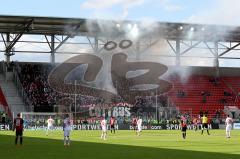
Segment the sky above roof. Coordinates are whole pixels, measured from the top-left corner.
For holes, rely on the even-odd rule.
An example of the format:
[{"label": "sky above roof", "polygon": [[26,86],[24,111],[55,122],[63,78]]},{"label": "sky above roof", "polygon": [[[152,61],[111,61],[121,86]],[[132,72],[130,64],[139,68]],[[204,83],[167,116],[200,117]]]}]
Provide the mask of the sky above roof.
[{"label": "sky above roof", "polygon": [[70,0],[66,1],[60,0],[40,0],[36,1],[30,0],[12,0],[2,2],[0,12],[1,15],[21,15],[30,16],[63,17],[69,17],[97,19],[128,20],[149,20],[167,22],[185,22],[194,23],[213,24],[236,25],[240,25],[240,19],[238,18],[240,14],[239,10],[240,2],[239,0],[202,0],[198,1],[194,0]]}]

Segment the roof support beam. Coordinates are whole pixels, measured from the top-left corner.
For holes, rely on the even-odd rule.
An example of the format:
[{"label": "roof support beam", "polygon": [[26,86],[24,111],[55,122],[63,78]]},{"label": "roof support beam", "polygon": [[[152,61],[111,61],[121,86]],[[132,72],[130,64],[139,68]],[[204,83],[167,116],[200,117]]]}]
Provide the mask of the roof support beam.
[{"label": "roof support beam", "polygon": [[[93,45],[89,37],[88,36],[86,37],[89,42],[89,44],[90,44],[92,49],[94,50],[92,51],[97,51],[95,49],[95,45]],[[95,42],[96,44],[96,39]]]},{"label": "roof support beam", "polygon": [[[209,46],[207,42],[204,42],[204,43],[212,54],[214,57],[216,54],[216,52],[212,50]],[[215,49],[215,48],[214,47],[214,49]]]},{"label": "roof support beam", "polygon": [[45,37],[47,41],[49,46],[50,46],[51,52],[50,50],[51,54],[51,59],[50,57],[51,64],[54,64],[55,62],[55,54],[60,47],[71,37],[73,38],[77,33],[77,31],[80,27],[82,24],[82,22],[80,23],[73,28],[73,31],[72,29],[69,35],[68,35],[60,42],[56,48],[55,47],[55,35],[51,35],[51,44],[49,44],[48,38],[45,36]]},{"label": "roof support beam", "polygon": [[181,65],[181,57],[180,59],[181,55],[180,51],[181,51],[180,41],[178,38],[176,41],[176,65],[179,66]]},{"label": "roof support beam", "polygon": [[[10,52],[7,52],[5,49],[5,53],[6,59],[7,64],[10,63],[10,55],[11,57]],[[10,35],[8,32],[6,35],[6,40],[7,46],[9,42],[10,44]]]},{"label": "roof support beam", "polygon": [[51,44],[49,40],[48,39],[47,35],[44,35],[48,45],[51,50]]},{"label": "roof support beam", "polygon": [[68,34],[68,36],[63,39],[53,51],[56,52],[70,37]]},{"label": "roof support beam", "polygon": [[23,23],[23,27],[20,34],[16,34],[18,35],[12,40],[10,44],[7,44],[6,50],[6,54],[7,56],[11,56],[10,51],[11,53],[11,50],[18,41],[22,36],[23,34],[29,31],[29,27],[32,25],[33,21],[33,19],[30,20],[24,24]]},{"label": "roof support beam", "polygon": [[234,49],[240,45],[240,43],[237,44],[229,48],[225,51],[223,52],[219,55],[218,56],[220,57],[224,55],[230,51]]},{"label": "roof support beam", "polygon": [[176,54],[176,49],[174,49],[174,48],[168,39],[166,40],[169,45],[174,53]]},{"label": "roof support beam", "polygon": [[182,55],[189,51],[201,43],[203,41],[198,41],[198,42],[192,45],[188,48],[179,54],[181,54]]},{"label": "roof support beam", "polygon": [[139,48],[139,53],[142,54],[143,53],[156,44],[161,40],[159,39],[157,39],[152,42],[150,43],[152,44],[150,44],[145,48],[141,50]]},{"label": "roof support beam", "polygon": [[219,62],[218,49],[218,42],[216,42],[218,41],[214,42],[214,55],[215,59],[214,60],[214,64],[216,71],[216,77],[219,77],[219,71],[220,73],[219,66]]},{"label": "roof support beam", "polygon": [[55,36],[53,35],[51,35],[51,55],[50,60],[51,64],[54,64],[55,62]]},{"label": "roof support beam", "polygon": [[136,43],[136,60],[139,60],[140,58],[140,54],[141,56],[140,51],[140,42],[139,39]]},{"label": "roof support beam", "polygon": [[[75,26],[74,27],[70,32],[69,35],[68,35],[60,42],[56,48],[54,48],[56,47],[52,45],[52,41],[56,42],[54,41],[56,40],[52,39],[52,37],[55,38],[55,36],[53,35],[51,35],[51,48],[50,46],[51,50],[51,53],[56,52],[57,52],[58,49],[70,38],[75,38],[73,37],[77,35],[77,32],[81,26],[83,22],[80,23]],[[48,41],[47,37],[45,36],[47,40]]]},{"label": "roof support beam", "polygon": [[94,39],[95,40],[94,47],[94,52],[98,52],[99,47],[99,43],[97,35]]}]

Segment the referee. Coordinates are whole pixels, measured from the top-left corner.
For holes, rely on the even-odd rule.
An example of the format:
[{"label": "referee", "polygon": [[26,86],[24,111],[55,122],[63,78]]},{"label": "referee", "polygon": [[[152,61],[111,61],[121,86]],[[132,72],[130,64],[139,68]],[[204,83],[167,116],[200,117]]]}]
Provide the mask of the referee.
[{"label": "referee", "polygon": [[208,119],[206,115],[204,114],[202,118],[201,117],[202,121],[202,130],[201,134],[203,135],[204,129],[208,129],[207,130],[208,135],[210,135],[208,127]]}]

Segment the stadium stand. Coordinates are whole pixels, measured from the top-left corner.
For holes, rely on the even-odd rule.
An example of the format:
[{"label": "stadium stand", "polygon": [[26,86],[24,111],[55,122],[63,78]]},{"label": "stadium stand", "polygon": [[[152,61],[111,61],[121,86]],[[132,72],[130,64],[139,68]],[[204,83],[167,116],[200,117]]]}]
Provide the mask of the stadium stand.
[{"label": "stadium stand", "polygon": [[42,112],[49,112],[53,111],[52,106],[55,104],[53,98],[57,96],[53,92],[48,85],[47,81],[47,77],[48,71],[49,66],[47,66],[36,64],[20,64],[20,66],[16,66],[17,68],[17,72],[20,80],[23,87],[27,93],[27,97],[29,98],[31,103],[34,107],[34,111],[37,112],[41,111]]},{"label": "stadium stand", "polygon": [[[166,95],[171,100],[171,106],[175,106],[179,108],[182,113],[187,112],[195,116],[199,114],[203,110],[209,114],[210,116],[223,115],[224,106],[235,106],[239,107],[240,103],[238,93],[240,90],[240,86],[238,83],[240,82],[240,78],[236,77],[223,77],[215,78],[214,76],[198,75],[191,75],[185,80],[181,79],[181,77],[177,75],[172,74],[168,76],[167,80],[173,84],[173,89],[169,91]],[[28,63],[20,63],[16,67],[22,85],[26,91],[27,95],[31,102],[34,107],[34,112],[49,112],[53,111],[53,107],[57,102],[57,100],[62,99],[65,95],[54,92],[49,86],[47,82],[47,76],[51,69],[51,65],[46,64]],[[86,105],[95,104],[103,101],[97,99],[83,96],[79,101],[79,105]],[[158,101],[165,102],[164,106],[166,106],[166,101],[159,98]],[[145,102],[141,102],[140,105],[146,105],[150,103]],[[139,105],[139,100],[136,100],[136,106]],[[154,101],[149,102],[153,105]],[[144,101],[143,99],[140,101]]]},{"label": "stadium stand", "polygon": [[[208,110],[208,114],[214,115],[216,112],[216,110],[223,110],[225,106],[229,106],[234,105],[239,107],[239,101],[238,97],[223,81],[223,77],[219,78],[219,80],[217,84],[211,82],[211,76],[203,76],[193,75],[186,80],[188,81],[181,81],[180,77],[170,78],[170,82],[171,80],[174,85],[174,89],[171,90],[168,94],[173,101],[176,105],[176,106],[180,108],[181,111],[191,111],[193,115],[195,114],[199,114],[200,110]],[[177,91],[179,90],[184,90],[185,94],[183,97],[181,97],[177,96],[178,92]],[[229,94],[227,97],[225,93],[223,92],[228,92]]]}]

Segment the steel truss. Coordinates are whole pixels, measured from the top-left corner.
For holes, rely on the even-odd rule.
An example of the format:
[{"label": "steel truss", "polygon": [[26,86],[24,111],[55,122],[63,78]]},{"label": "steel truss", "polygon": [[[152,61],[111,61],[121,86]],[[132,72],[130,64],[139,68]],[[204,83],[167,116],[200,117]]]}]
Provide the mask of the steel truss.
[{"label": "steel truss", "polygon": [[[0,51],[6,55],[6,61],[10,63],[10,57],[19,53],[47,53],[51,55],[49,60],[51,63],[55,63],[55,54],[69,54],[92,53],[96,54],[103,51],[105,42],[112,41],[120,37],[126,38],[124,34],[120,30],[115,37],[105,36],[103,32],[98,31],[99,27],[96,26],[95,32],[87,33],[87,29],[83,30],[84,25],[86,29],[86,20],[80,20],[74,19],[74,23],[68,24],[63,23],[62,25],[68,27],[68,31],[64,30],[60,31],[50,27],[54,24],[49,25],[49,31],[46,30],[37,32],[35,28],[36,17],[19,17],[21,18],[25,18],[23,22],[15,23],[12,29],[1,28],[1,15],[0,18],[0,46],[4,46]],[[188,38],[185,34],[189,34],[187,30],[183,31],[178,29],[179,26],[188,27],[192,24],[166,23],[163,28],[161,22],[156,34],[154,30],[148,36],[140,37],[132,42],[135,44],[132,49],[136,52],[136,58],[138,59],[142,56],[147,56],[146,51],[161,40],[164,40],[168,45],[169,49],[173,52],[165,55],[160,55],[158,56],[171,57],[176,57],[176,65],[181,65],[181,58],[188,57],[192,57],[191,52],[194,49],[203,49],[210,54],[207,56],[197,56],[200,58],[213,58],[215,62],[214,66],[219,67],[219,59],[240,59],[238,56],[229,56],[229,52],[240,50],[240,39],[238,39],[239,32],[232,34],[232,30],[229,34],[222,33],[221,30],[217,32],[204,32],[204,36],[200,38],[196,36],[192,38]],[[20,48],[14,48],[17,43],[45,45],[49,45],[49,50],[23,50]],[[85,48],[80,51],[59,51],[63,45],[76,45],[80,48]],[[38,36],[39,40],[27,40],[21,39],[23,35],[34,36]],[[76,40],[78,37],[85,38],[84,42]],[[38,30],[42,29],[39,23]],[[44,18],[47,20],[51,21],[51,18]],[[195,27],[202,27],[198,25],[192,25]],[[199,30],[196,34],[201,34]],[[40,40],[43,36],[45,40]],[[211,26],[207,26],[206,28],[213,27]],[[224,35],[224,39],[220,37]],[[62,20],[66,22],[66,19]]]}]

